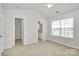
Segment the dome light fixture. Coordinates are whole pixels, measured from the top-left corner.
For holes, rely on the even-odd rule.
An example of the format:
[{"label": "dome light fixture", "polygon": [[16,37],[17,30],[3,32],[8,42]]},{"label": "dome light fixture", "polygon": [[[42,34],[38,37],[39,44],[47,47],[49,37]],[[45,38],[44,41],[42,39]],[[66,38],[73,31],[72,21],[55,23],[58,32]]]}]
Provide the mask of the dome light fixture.
[{"label": "dome light fixture", "polygon": [[53,4],[47,4],[48,9],[49,8],[52,8],[53,6]]}]

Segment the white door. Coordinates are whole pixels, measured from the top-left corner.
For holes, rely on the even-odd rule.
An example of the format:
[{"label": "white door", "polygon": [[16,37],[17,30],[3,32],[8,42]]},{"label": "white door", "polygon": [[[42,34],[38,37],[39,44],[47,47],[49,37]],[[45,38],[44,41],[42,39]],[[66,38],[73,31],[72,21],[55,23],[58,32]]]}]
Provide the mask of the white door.
[{"label": "white door", "polygon": [[3,16],[0,16],[0,56],[1,54],[1,53],[4,47],[4,21]]}]

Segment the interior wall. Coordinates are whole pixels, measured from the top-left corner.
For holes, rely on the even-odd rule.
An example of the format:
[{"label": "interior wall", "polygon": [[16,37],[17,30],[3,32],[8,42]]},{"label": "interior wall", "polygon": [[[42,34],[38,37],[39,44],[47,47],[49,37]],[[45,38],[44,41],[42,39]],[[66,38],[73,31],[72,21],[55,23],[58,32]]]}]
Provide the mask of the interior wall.
[{"label": "interior wall", "polygon": [[16,18],[15,19],[15,39],[21,39],[22,37],[22,32],[21,34],[22,30],[22,19]]},{"label": "interior wall", "polygon": [[[65,13],[56,17],[50,18],[50,20],[48,22],[48,38],[49,40],[57,42],[71,47],[78,48],[79,50],[79,10],[74,10],[76,11],[70,11],[72,12]],[[74,30],[73,28],[74,33],[72,34],[74,34],[74,38],[73,39],[69,38],[64,38],[55,36],[51,36],[50,32],[51,34],[51,22],[55,20],[59,20],[69,18],[73,17],[74,21]]]},{"label": "interior wall", "polygon": [[5,27],[4,15],[4,7],[3,9],[2,4],[0,4],[0,37],[1,35],[0,40],[0,56],[1,54],[2,53],[4,49],[4,44],[5,46],[4,42],[5,44],[5,30],[3,29],[5,29],[4,25]]},{"label": "interior wall", "polygon": [[[7,9],[6,12],[6,39],[7,45],[6,43],[6,48],[12,48],[12,46],[15,46],[15,42],[14,44],[15,40],[15,23],[14,25],[15,21],[15,19],[14,21],[15,17],[19,17],[23,18],[24,22],[24,35],[23,33],[24,37],[24,45],[30,44],[33,43],[38,42],[38,19],[43,20],[45,21],[46,19],[38,13],[34,11],[30,10],[16,9]],[[46,28],[46,24],[44,21],[45,24],[44,27],[45,25],[44,29],[45,27],[44,31]],[[44,33],[44,38],[46,35],[46,33]],[[45,32],[46,32],[46,31],[45,30]]]}]

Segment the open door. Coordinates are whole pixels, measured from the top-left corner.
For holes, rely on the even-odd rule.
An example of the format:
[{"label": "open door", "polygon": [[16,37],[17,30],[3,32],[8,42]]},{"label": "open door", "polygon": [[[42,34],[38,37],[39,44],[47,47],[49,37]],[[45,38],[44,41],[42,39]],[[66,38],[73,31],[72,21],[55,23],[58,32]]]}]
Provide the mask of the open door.
[{"label": "open door", "polygon": [[43,27],[40,21],[38,21],[39,28],[38,31],[38,40],[42,40],[42,31],[43,33],[42,28]]}]

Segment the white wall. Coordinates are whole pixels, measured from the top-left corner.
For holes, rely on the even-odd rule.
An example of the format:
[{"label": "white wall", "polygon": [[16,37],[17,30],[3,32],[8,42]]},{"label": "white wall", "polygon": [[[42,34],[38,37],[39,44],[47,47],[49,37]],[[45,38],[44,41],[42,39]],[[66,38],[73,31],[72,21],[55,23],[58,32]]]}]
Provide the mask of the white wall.
[{"label": "white wall", "polygon": [[[34,11],[30,10],[26,10],[16,9],[7,9],[6,12],[6,40],[7,44],[6,42],[6,48],[10,48],[15,45],[14,41],[15,43],[15,19],[14,21],[15,15],[17,18],[17,16],[22,18],[24,21],[24,45],[36,42],[38,41],[38,21],[39,17],[41,21],[41,18],[43,20],[44,19],[45,21],[45,18],[38,13]],[[44,35],[46,35],[45,32]]]},{"label": "white wall", "polygon": [[0,38],[0,56],[4,48],[4,42],[5,40],[4,41],[5,36],[4,33],[5,35],[4,26],[5,26],[4,23],[4,11],[3,13],[4,10],[2,6],[2,4],[0,4],[0,36],[3,36],[1,37]]},{"label": "white wall", "polygon": [[22,35],[22,19],[17,19],[16,17],[15,22],[15,39],[21,39]]},{"label": "white wall", "polygon": [[[76,48],[78,48],[79,50],[79,10],[74,10],[76,11],[73,11],[66,13],[63,14],[58,16],[59,17],[50,18],[49,22],[48,25],[49,23],[48,30],[48,36],[49,40],[57,42],[62,44]],[[74,38],[72,39],[59,37],[53,36],[50,35],[50,30],[51,32],[50,28],[50,25],[53,20],[59,20],[67,18],[71,18],[72,16],[74,19]]]}]

